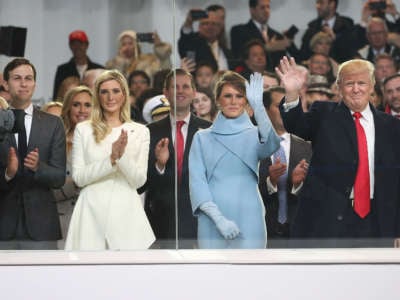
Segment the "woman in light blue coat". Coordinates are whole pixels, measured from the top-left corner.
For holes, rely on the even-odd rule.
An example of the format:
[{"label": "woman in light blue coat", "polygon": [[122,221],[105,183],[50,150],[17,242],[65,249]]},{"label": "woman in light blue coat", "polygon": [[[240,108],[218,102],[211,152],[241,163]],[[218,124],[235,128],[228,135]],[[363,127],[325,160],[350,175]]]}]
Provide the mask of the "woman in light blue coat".
[{"label": "woman in light blue coat", "polygon": [[[258,167],[259,161],[269,156],[279,148],[280,142],[265,111],[262,100],[263,83],[261,74],[256,73],[250,77],[250,84],[241,76],[234,72],[226,72],[216,85],[215,91],[216,101],[221,110],[211,127],[207,129],[198,131],[195,135],[192,143],[189,157],[190,195],[194,214],[198,219],[198,239],[199,247],[204,249],[211,248],[215,249],[232,248],[266,248],[266,241],[265,210],[258,189]],[[247,104],[251,105],[257,124],[257,128],[253,125],[246,111]]]}]

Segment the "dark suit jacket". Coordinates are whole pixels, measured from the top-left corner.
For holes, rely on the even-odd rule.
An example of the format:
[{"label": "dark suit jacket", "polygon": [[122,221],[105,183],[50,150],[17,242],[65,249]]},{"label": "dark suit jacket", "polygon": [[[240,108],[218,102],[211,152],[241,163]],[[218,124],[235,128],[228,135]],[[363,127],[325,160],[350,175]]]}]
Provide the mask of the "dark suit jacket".
[{"label": "dark suit jacket", "polygon": [[[160,240],[168,240],[174,242],[176,238],[175,205],[175,153],[172,141],[170,116],[153,123],[147,124],[150,131],[150,144],[147,182],[145,186],[147,191],[145,202],[145,210],[157,239]],[[185,145],[181,183],[178,187],[178,197],[177,201],[178,211],[178,237],[180,241],[197,239],[197,222],[193,215],[189,195],[188,157],[193,137],[198,129],[210,127],[211,123],[191,115]],[[164,174],[160,175],[155,166],[155,158],[154,149],[159,140],[166,137],[169,138],[169,147],[170,157],[165,168]]]},{"label": "dark suit jacket", "polygon": [[[292,237],[303,238],[352,238],[348,233],[350,214],[353,210],[350,195],[355,179],[358,162],[357,140],[354,122],[349,109],[343,103],[323,102],[315,102],[308,113],[302,113],[301,104],[286,113],[281,102],[281,113],[286,129],[307,140],[312,140],[313,154],[307,176],[303,187],[300,193],[298,210],[294,220],[291,233]],[[400,220],[399,215],[400,207],[399,136],[400,121],[386,114],[376,110],[370,105],[373,114],[375,126],[375,174],[374,198],[371,207],[376,218],[377,228],[376,236],[370,237],[396,237],[399,233]]]},{"label": "dark suit jacket", "polygon": [[[197,64],[200,62],[210,62],[218,71],[218,65],[216,60],[208,43],[204,38],[200,36],[198,32],[192,32],[186,35],[181,29],[181,34],[178,43],[178,49],[180,57],[182,58],[187,56],[187,51],[191,51],[195,52],[195,60]],[[229,70],[233,70],[237,63],[233,58],[231,51],[227,48],[219,45],[224,53],[227,60]]]},{"label": "dark suit jacket", "polygon": [[[64,64],[58,66],[57,69],[54,82],[53,95],[53,99],[56,99],[57,95],[57,92],[61,84],[64,79],[70,76],[75,76],[79,78],[80,78],[80,76],[73,58],[71,58],[70,61]],[[87,70],[100,68],[104,68],[105,67],[101,65],[93,62],[88,58],[88,66]]]},{"label": "dark suit jacket", "polygon": [[64,128],[60,118],[48,114],[34,108],[31,129],[28,147],[28,153],[37,147],[39,150],[40,161],[38,170],[35,172],[25,169],[20,164],[18,172],[14,178],[7,183],[4,176],[7,165],[7,159],[9,148],[14,146],[17,150],[16,142],[14,134],[7,134],[3,142],[0,142],[0,240],[9,240],[15,238],[18,219],[22,209],[25,215],[26,227],[31,240],[46,241],[61,239],[61,234],[59,220],[55,201],[52,189],[62,187],[65,181],[66,165],[66,149]]},{"label": "dark suit jacket", "polygon": [[[334,25],[333,30],[336,36],[335,40],[332,45],[330,55],[334,59],[339,62],[342,62],[353,57],[350,55],[353,54],[349,50],[349,44],[343,41],[348,39],[346,38],[348,34],[353,29],[354,23],[352,19],[347,17],[336,14],[336,19]],[[301,55],[300,60],[307,60],[311,56],[312,52],[310,48],[310,42],[313,36],[317,33],[322,30],[322,18],[317,18],[308,23],[308,27],[302,38],[302,45],[300,51]]]},{"label": "dark suit jacket", "polygon": [[[260,41],[265,44],[265,42],[260,31],[251,19],[247,24],[241,24],[233,26],[230,33],[231,41],[231,48],[234,56],[237,60],[241,60],[243,57],[243,47],[251,40],[256,39]],[[276,51],[272,52],[267,52],[267,70],[274,72],[274,68],[278,65],[280,60],[282,56],[286,55],[286,51]],[[283,38],[282,34],[268,26],[268,30],[267,34],[270,39],[274,37]],[[297,58],[298,54],[298,50],[293,43],[287,50],[291,56]]]},{"label": "dark suit jacket", "polygon": [[[269,167],[272,163],[271,158],[267,158],[262,160],[259,167],[259,188],[266,210],[266,221],[268,236],[268,238],[281,237],[289,237],[289,232],[281,232],[281,226],[279,226],[278,217],[279,204],[278,193],[269,194],[267,187],[266,180],[269,175]],[[297,207],[297,196],[290,193],[292,186],[291,175],[294,169],[301,160],[305,159],[309,164],[311,156],[311,144],[294,135],[290,135],[290,144],[289,161],[287,183],[287,202],[288,206],[287,211],[287,223],[291,224],[293,220]]]}]

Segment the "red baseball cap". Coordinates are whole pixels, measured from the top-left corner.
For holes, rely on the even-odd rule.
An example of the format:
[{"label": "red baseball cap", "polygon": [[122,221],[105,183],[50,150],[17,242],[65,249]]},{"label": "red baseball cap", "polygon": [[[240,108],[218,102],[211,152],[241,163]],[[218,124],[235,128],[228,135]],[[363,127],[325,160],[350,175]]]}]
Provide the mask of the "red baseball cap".
[{"label": "red baseball cap", "polygon": [[81,30],[77,30],[72,32],[69,34],[69,42],[75,41],[79,41],[85,43],[89,43],[88,38],[85,32]]}]

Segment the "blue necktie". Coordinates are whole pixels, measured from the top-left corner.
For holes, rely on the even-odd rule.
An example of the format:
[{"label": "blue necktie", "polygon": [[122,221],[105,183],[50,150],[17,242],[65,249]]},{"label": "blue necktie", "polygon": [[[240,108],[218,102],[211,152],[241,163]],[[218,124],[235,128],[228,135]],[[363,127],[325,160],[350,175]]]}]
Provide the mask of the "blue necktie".
[{"label": "blue necktie", "polygon": [[[284,224],[287,220],[287,189],[286,191],[287,185],[287,175],[288,177],[287,170],[279,179],[277,184],[278,190],[279,209],[278,210],[278,219],[279,223]],[[277,152],[275,152],[273,156],[274,160],[274,162],[279,158],[281,163],[283,164],[287,164],[287,161],[284,149],[282,145],[282,143],[284,139],[285,138],[281,137],[281,144],[280,147]]]}]

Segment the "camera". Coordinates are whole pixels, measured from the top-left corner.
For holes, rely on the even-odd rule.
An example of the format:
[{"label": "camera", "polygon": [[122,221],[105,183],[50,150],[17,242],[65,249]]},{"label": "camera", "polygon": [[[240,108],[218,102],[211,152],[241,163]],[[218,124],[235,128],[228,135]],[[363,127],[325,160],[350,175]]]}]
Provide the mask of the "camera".
[{"label": "camera", "polygon": [[296,34],[297,34],[299,30],[298,29],[295,25],[292,25],[284,34],[284,36],[288,38],[289,39],[293,39]]},{"label": "camera", "polygon": [[147,32],[149,33],[137,33],[137,40],[140,42],[144,42],[153,43],[154,41],[154,37],[152,32]]},{"label": "camera", "polygon": [[193,21],[202,19],[207,18],[208,18],[208,13],[204,10],[192,10],[190,11],[191,17]]},{"label": "camera", "polygon": [[377,2],[373,2],[369,3],[369,7],[371,10],[375,10],[382,11],[386,9],[387,5],[385,1],[381,1]]}]

